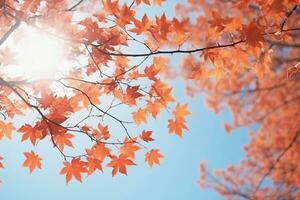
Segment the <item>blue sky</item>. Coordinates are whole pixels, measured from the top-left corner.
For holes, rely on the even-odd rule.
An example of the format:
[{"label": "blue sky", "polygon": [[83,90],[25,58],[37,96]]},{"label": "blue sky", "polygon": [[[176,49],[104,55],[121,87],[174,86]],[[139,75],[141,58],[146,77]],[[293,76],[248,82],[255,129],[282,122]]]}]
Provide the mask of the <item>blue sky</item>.
[{"label": "blue sky", "polygon": [[[169,116],[165,113],[156,120],[150,120],[148,127],[156,133],[155,147],[160,148],[165,157],[161,162],[161,166],[150,168],[144,163],[142,154],[138,154],[136,163],[139,165],[129,168],[127,176],[123,175],[118,175],[112,179],[110,169],[105,168],[103,173],[98,172],[84,179],[82,184],[76,181],[72,181],[69,185],[66,185],[64,176],[58,175],[62,165],[62,157],[51,145],[48,140],[40,142],[35,149],[43,159],[43,170],[37,170],[30,174],[27,169],[21,167],[24,158],[22,152],[33,149],[28,143],[21,143],[20,134],[15,133],[11,141],[5,139],[0,142],[0,151],[2,156],[5,157],[5,169],[0,170],[0,179],[4,182],[0,186],[1,199],[8,200],[49,200],[58,199],[73,200],[90,199],[131,200],[140,199],[149,200],[155,199],[159,200],[166,199],[178,200],[191,199],[203,199],[207,200],[222,199],[218,195],[209,190],[201,190],[197,184],[197,180],[199,176],[198,166],[201,161],[206,161],[209,168],[222,168],[232,163],[236,163],[242,158],[243,154],[242,145],[247,143],[247,133],[242,130],[233,132],[232,134],[225,133],[223,129],[223,122],[230,121],[231,117],[228,112],[224,112],[217,116],[206,108],[202,97],[198,96],[192,100],[184,96],[183,86],[180,81],[173,81],[175,95],[180,101],[189,103],[189,107],[193,114],[187,118],[190,131],[185,133],[183,139],[181,139],[174,135],[169,135],[166,122]],[[151,14],[166,12],[169,17],[172,16],[172,7],[176,1],[168,1],[164,7],[151,10]],[[139,10],[140,14],[150,12],[149,6]],[[175,63],[179,57],[174,56],[170,59]],[[19,121],[17,123],[21,124],[23,122]]]}]

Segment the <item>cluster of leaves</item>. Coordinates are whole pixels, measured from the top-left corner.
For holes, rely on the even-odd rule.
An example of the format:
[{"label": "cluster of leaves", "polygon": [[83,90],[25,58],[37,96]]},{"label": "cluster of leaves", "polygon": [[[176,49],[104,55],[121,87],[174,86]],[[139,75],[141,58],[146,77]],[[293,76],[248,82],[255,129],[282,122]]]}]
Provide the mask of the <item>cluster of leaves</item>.
[{"label": "cluster of leaves", "polygon": [[[171,85],[162,79],[170,76],[168,59],[157,55],[157,48],[165,43],[178,44],[179,38],[185,38],[187,32],[182,25],[186,23],[177,19],[167,20],[166,15],[150,20],[146,14],[140,19],[136,14],[136,10],[141,6],[159,6],[163,5],[163,0],[153,0],[133,1],[130,5],[116,1],[106,0],[102,1],[79,1],[71,6],[69,1],[65,0],[46,1],[42,0],[27,0],[23,1],[1,0],[0,16],[2,39],[0,44],[5,46],[5,40],[11,36],[15,36],[17,42],[22,38],[22,26],[30,26],[55,36],[67,42],[68,46],[65,53],[69,59],[76,61],[79,65],[72,66],[69,72],[45,80],[35,79],[31,80],[6,74],[6,70],[14,63],[14,56],[11,52],[9,46],[1,50],[1,65],[0,91],[1,113],[4,120],[0,122],[1,133],[0,140],[4,136],[11,138],[12,133],[16,131],[22,135],[21,142],[30,142],[33,146],[38,145],[41,140],[50,140],[54,147],[64,158],[64,166],[59,174],[65,175],[67,184],[73,177],[81,182],[83,174],[90,175],[96,171],[102,171],[104,165],[112,169],[112,177],[118,173],[127,174],[127,167],[135,164],[136,152],[145,150],[145,162],[151,167],[156,164],[160,165],[160,160],[163,156],[158,148],[147,150],[146,144],[154,141],[153,130],[142,130],[138,133],[134,133],[134,127],[147,123],[150,117],[156,119],[163,110],[167,110],[171,118],[168,123],[169,132],[182,137],[184,130],[188,130],[186,123],[186,116],[190,114],[186,104],[180,104],[173,98]],[[42,159],[35,151],[24,152],[25,158],[23,166],[28,168],[30,172],[42,167]],[[17,115],[29,115],[34,116],[20,127],[15,127],[14,120]],[[134,49],[137,45],[141,45],[147,53],[139,54],[124,54],[125,48]],[[88,146],[78,147],[73,141],[77,138],[85,138],[89,140]],[[147,39],[143,42],[139,39],[140,35]],[[71,148],[75,148],[73,153],[67,153]],[[73,18],[77,16],[86,16],[79,19]],[[119,115],[123,112],[130,115]],[[81,147],[84,152],[78,153]],[[94,10],[96,4],[99,8]]]},{"label": "cluster of leaves", "polygon": [[232,123],[225,123],[224,127],[227,132],[232,132],[235,128],[244,127],[250,128],[249,142],[244,148],[246,156],[239,164],[230,166],[224,170],[218,170],[213,173],[209,171],[204,163],[200,167],[201,175],[199,182],[202,187],[212,188],[227,199],[299,199],[299,149],[300,121],[299,110],[300,94],[299,85],[300,21],[299,0],[271,0],[261,1],[257,0],[237,1],[202,1],[191,1],[187,4],[177,5],[177,14],[186,17],[186,13],[190,13],[196,20],[188,26],[190,37],[186,45],[211,46],[199,55],[189,55],[183,58],[181,74],[185,75],[188,94],[194,95],[201,91],[205,92],[207,99],[207,103],[217,114],[224,106],[231,110],[233,118]]}]

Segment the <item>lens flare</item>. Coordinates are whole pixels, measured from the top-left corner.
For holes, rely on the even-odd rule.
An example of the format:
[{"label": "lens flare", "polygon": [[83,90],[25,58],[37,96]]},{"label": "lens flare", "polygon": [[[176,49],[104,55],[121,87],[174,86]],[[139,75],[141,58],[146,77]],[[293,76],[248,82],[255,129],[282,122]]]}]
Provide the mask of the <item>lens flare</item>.
[{"label": "lens flare", "polygon": [[20,38],[13,48],[16,54],[16,73],[31,79],[46,79],[53,78],[57,72],[59,72],[63,66],[65,59],[65,44],[63,40],[50,34],[29,26],[22,26],[22,32]]}]

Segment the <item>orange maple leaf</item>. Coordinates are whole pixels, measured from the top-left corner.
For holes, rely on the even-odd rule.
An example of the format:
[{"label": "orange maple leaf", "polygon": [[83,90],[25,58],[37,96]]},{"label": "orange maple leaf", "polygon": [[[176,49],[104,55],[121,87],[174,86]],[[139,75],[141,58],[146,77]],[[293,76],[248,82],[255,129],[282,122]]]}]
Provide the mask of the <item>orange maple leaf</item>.
[{"label": "orange maple leaf", "polygon": [[134,143],[133,142],[129,143],[130,140],[126,139],[124,142],[124,144],[120,149],[121,154],[123,154],[129,157],[130,158],[134,159],[135,157],[135,152],[141,149],[141,147],[140,147]]},{"label": "orange maple leaf", "polygon": [[156,100],[152,102],[150,101],[148,102],[147,107],[148,108],[146,108],[149,113],[151,113],[152,117],[154,118],[158,117],[157,116],[165,106],[160,102],[160,101]]},{"label": "orange maple leaf", "polygon": [[97,169],[102,172],[103,170],[101,164],[102,161],[97,159],[91,158],[88,157],[87,160],[87,175],[90,175],[96,171]]},{"label": "orange maple leaf", "polygon": [[158,33],[159,31],[159,35],[162,39],[166,40],[167,39],[167,35],[170,31],[171,24],[167,19],[165,13],[160,17],[156,17],[156,25],[157,23],[156,31],[152,32],[151,32],[154,38],[157,38],[156,33]]},{"label": "orange maple leaf", "polygon": [[77,111],[81,109],[81,107],[79,103],[82,101],[84,101],[84,97],[82,95],[78,94],[77,94],[74,96],[69,98],[70,105],[73,111]]},{"label": "orange maple leaf", "polygon": [[108,125],[104,126],[99,123],[98,125],[98,129],[93,129],[93,133],[92,133],[94,137],[98,140],[104,139],[105,140],[109,139],[110,138],[110,134],[108,129]]},{"label": "orange maple leaf", "polygon": [[244,36],[247,44],[249,44],[251,46],[260,46],[264,39],[263,34],[263,30],[259,27],[258,26],[253,20],[251,23],[247,25],[243,25],[242,32],[242,33]]},{"label": "orange maple leaf", "polygon": [[103,1],[104,10],[108,13],[111,14],[115,14],[119,13],[119,8],[118,1],[104,0]]},{"label": "orange maple leaf", "polygon": [[161,6],[162,6],[162,5],[165,0],[153,0],[154,5]]},{"label": "orange maple leaf", "polygon": [[181,21],[180,21],[176,18],[174,17],[172,21],[172,28],[173,26],[172,30],[173,30],[177,33],[181,35],[184,35],[187,31],[187,25],[189,24],[189,20],[188,18]]},{"label": "orange maple leaf", "polygon": [[128,24],[130,24],[134,19],[135,11],[130,9],[125,3],[121,9],[118,15],[116,15],[116,22],[119,26],[124,27]]},{"label": "orange maple leaf", "polygon": [[136,105],[136,99],[140,98],[139,97],[143,96],[142,94],[138,92],[139,90],[139,86],[130,86],[132,87],[127,87],[126,89],[126,93],[127,93],[124,97],[124,102],[129,105]]},{"label": "orange maple leaf", "polygon": [[138,125],[139,125],[144,122],[145,124],[147,121],[147,110],[145,109],[141,109],[137,110],[138,111],[132,113],[134,122]]},{"label": "orange maple leaf", "polygon": [[152,131],[147,131],[143,130],[140,136],[140,138],[146,142],[154,141],[154,139],[150,136],[152,135]]},{"label": "orange maple leaf", "polygon": [[6,123],[2,121],[0,121],[0,140],[2,139],[4,135],[8,138],[11,139],[12,133],[15,129],[15,128],[11,122],[7,123]]},{"label": "orange maple leaf", "polygon": [[41,161],[42,159],[36,154],[32,151],[30,152],[24,152],[24,154],[26,158],[26,159],[23,163],[23,167],[28,167],[28,168],[31,174],[35,169],[36,167],[40,169],[41,169]]},{"label": "orange maple leaf", "polygon": [[172,96],[172,87],[171,87],[167,84],[160,81],[156,81],[152,86],[152,92],[156,94],[161,97],[162,102],[165,104],[169,102],[171,102],[175,101],[173,97]]},{"label": "orange maple leaf", "polygon": [[39,101],[40,107],[45,109],[51,106],[52,102],[56,99],[55,98],[51,93],[49,94],[45,92],[42,92],[42,96],[40,100],[39,98]]},{"label": "orange maple leaf", "polygon": [[141,4],[141,2],[146,3],[144,4],[150,5],[150,1],[148,0],[137,0],[135,1],[137,5]]},{"label": "orange maple leaf", "polygon": [[159,73],[160,69],[160,68],[155,66],[155,65],[152,64],[151,66],[145,68],[144,70],[145,74],[149,79],[154,81],[158,80],[155,76]]},{"label": "orange maple leaf", "polygon": [[119,172],[127,175],[127,170],[126,165],[135,165],[135,164],[132,160],[128,159],[128,156],[123,154],[122,153],[119,157],[115,156],[112,156],[111,160],[107,165],[108,167],[112,167],[113,168],[112,172],[112,176],[115,176],[117,172]]},{"label": "orange maple leaf", "polygon": [[136,33],[138,35],[142,34],[142,33],[147,31],[151,28],[152,24],[152,23],[148,18],[146,14],[145,14],[142,19],[141,21],[140,21],[136,19],[134,19],[135,28],[134,28],[129,31]]},{"label": "orange maple leaf", "polygon": [[81,84],[80,86],[82,91],[86,94],[82,96],[86,97],[83,100],[83,106],[86,108],[88,108],[90,104],[91,103],[96,104],[96,105],[100,103],[100,99],[99,98],[101,94],[101,93],[98,87],[94,85],[89,84]]},{"label": "orange maple leaf", "polygon": [[106,159],[104,158],[110,154],[110,149],[105,146],[105,144],[101,143],[97,143],[90,149],[86,149],[86,151],[89,157],[97,159],[102,161],[102,160]]},{"label": "orange maple leaf", "polygon": [[42,134],[42,132],[38,129],[34,128],[30,125],[28,124],[26,124],[22,126],[18,131],[22,133],[23,133],[22,139],[21,140],[22,142],[28,139],[29,138],[32,144],[35,145],[37,140],[41,138]]},{"label": "orange maple leaf", "polygon": [[173,113],[175,117],[175,118],[179,119],[180,118],[185,119],[186,116],[191,114],[192,113],[188,111],[188,104],[182,104],[184,105],[178,104],[177,105],[174,112]]},{"label": "orange maple leaf", "polygon": [[73,148],[73,145],[70,139],[74,137],[74,135],[72,134],[66,133],[62,133],[64,134],[58,134],[54,135],[54,140],[56,144],[62,152],[64,149],[65,145],[66,145]]},{"label": "orange maple leaf", "polygon": [[183,129],[188,130],[189,130],[186,125],[186,123],[184,119],[180,118],[180,119],[171,120],[173,119],[168,120],[168,123],[169,133],[174,133],[180,137],[182,137]]},{"label": "orange maple leaf", "polygon": [[145,160],[150,167],[151,167],[155,164],[160,165],[160,159],[164,157],[162,156],[164,155],[160,154],[159,149],[153,149],[151,150],[145,154]]},{"label": "orange maple leaf", "polygon": [[76,180],[82,182],[81,175],[81,173],[87,173],[86,162],[81,161],[80,158],[74,158],[70,161],[72,162],[65,161],[64,164],[64,166],[60,172],[61,176],[62,175],[66,174],[66,183],[68,183],[72,178],[74,176]]},{"label": "orange maple leaf", "polygon": [[211,14],[212,14],[213,20],[208,21],[211,27],[214,28],[215,28],[216,32],[220,32],[226,28],[226,24],[228,24],[231,20],[231,18],[226,18],[222,16],[215,10],[213,10]]}]

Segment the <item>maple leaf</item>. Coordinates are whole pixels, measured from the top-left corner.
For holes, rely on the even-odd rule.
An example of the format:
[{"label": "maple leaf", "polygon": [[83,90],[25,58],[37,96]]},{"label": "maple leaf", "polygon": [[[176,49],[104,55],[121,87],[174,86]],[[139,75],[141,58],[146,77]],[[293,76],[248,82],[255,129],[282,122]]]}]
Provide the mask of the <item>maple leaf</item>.
[{"label": "maple leaf", "polygon": [[163,4],[165,0],[153,0],[154,5],[161,6],[163,5],[161,4]]},{"label": "maple leaf", "polygon": [[160,37],[165,40],[167,40],[167,35],[170,31],[171,23],[167,21],[167,19],[165,13],[160,17],[156,17],[156,21],[157,27],[155,28],[157,31],[152,32],[153,37],[156,38],[157,38],[155,33],[159,32]]},{"label": "maple leaf", "polygon": [[[54,98],[52,102],[51,101],[50,113],[48,113],[47,118],[56,123],[60,124],[64,122],[64,121],[68,119],[69,114],[73,112],[73,110],[69,100],[66,96],[62,97],[58,97]],[[53,131],[55,131],[54,129]]]},{"label": "maple leaf", "polygon": [[52,111],[58,113],[56,114],[66,115],[68,113],[73,111],[68,98],[69,97],[65,96],[63,97],[59,97],[53,98],[53,100],[51,104],[51,109]]},{"label": "maple leaf", "polygon": [[119,8],[118,1],[105,0],[101,1],[103,2],[104,10],[110,14],[115,14],[119,13]]},{"label": "maple leaf", "polygon": [[127,169],[126,167],[127,165],[131,166],[136,164],[131,160],[127,158],[129,157],[126,155],[120,154],[119,157],[115,156],[113,156],[111,157],[111,161],[107,164],[108,167],[112,167],[113,168],[112,172],[112,176],[114,176],[119,172],[123,174],[127,175]]},{"label": "maple leaf", "polygon": [[28,167],[28,168],[31,174],[35,169],[36,168],[42,169],[41,168],[41,161],[42,159],[36,154],[32,151],[30,152],[24,152],[24,154],[26,158],[26,159],[23,163],[23,167]]},{"label": "maple leaf", "polygon": [[55,98],[52,94],[45,93],[42,93],[42,97],[43,98],[39,99],[39,102],[41,106],[41,108],[44,108],[45,109],[51,106],[52,102],[56,99]]},{"label": "maple leaf", "polygon": [[160,159],[164,157],[162,156],[164,155],[160,154],[159,149],[153,149],[151,150],[145,154],[145,160],[150,167],[151,167],[155,164],[160,165]]},{"label": "maple leaf", "polygon": [[64,167],[61,169],[60,174],[63,175],[65,174],[66,176],[66,183],[68,184],[69,182],[72,178],[74,176],[76,180],[82,182],[81,175],[81,173],[86,173],[88,172],[86,166],[86,162],[81,161],[80,158],[74,158],[70,161],[72,162],[65,161],[64,163]]},{"label": "maple leaf", "polygon": [[71,107],[73,111],[77,111],[81,109],[81,106],[78,104],[83,101],[84,101],[84,97],[82,95],[78,95],[78,94],[74,96],[69,99],[69,102]]},{"label": "maple leaf", "polygon": [[185,119],[186,116],[191,114],[192,113],[188,111],[188,104],[182,104],[184,105],[178,104],[177,105],[174,112],[173,113],[175,117],[175,118],[179,119],[182,118],[180,119]]},{"label": "maple leaf", "polygon": [[213,20],[209,21],[211,27],[215,28],[216,30],[216,32],[220,32],[225,29],[227,24],[231,22],[232,19],[230,18],[224,18],[215,10],[213,10],[212,13]]},{"label": "maple leaf", "polygon": [[141,21],[140,21],[136,19],[134,19],[135,28],[134,28],[129,31],[136,33],[138,35],[142,34],[142,33],[147,31],[151,28],[152,24],[152,23],[148,18],[146,14],[145,14],[142,19]]},{"label": "maple leaf", "polygon": [[135,155],[136,151],[140,150],[142,148],[140,147],[133,142],[129,143],[130,140],[126,139],[124,142],[124,144],[120,149],[120,153],[129,157],[130,158],[135,159]]},{"label": "maple leaf", "polygon": [[11,102],[7,97],[7,99],[3,97],[2,98],[1,100],[3,105],[5,106],[7,115],[8,115],[8,117],[12,118],[16,115],[23,115],[25,114],[21,111],[24,110],[28,107],[26,106],[22,103],[18,102]]},{"label": "maple leaf", "polygon": [[180,118],[180,119],[171,120],[173,119],[168,120],[168,123],[169,133],[174,133],[180,137],[182,137],[183,129],[188,130],[189,130],[186,125],[186,123],[184,119]]},{"label": "maple leaf", "polygon": [[159,80],[155,77],[159,72],[160,70],[161,69],[152,64],[151,66],[145,68],[144,71],[146,76],[151,80],[155,81]]},{"label": "maple leaf", "polygon": [[[129,59],[126,57],[117,57],[115,60],[115,64],[122,70],[128,67],[128,65]],[[117,76],[121,76],[120,73],[116,73]]]},{"label": "maple leaf", "polygon": [[172,21],[172,30],[174,30],[177,34],[181,35],[185,35],[186,31],[187,33],[187,28],[186,28],[188,23],[188,19],[182,20],[184,21],[179,21],[178,19],[174,17]]},{"label": "maple leaf", "polygon": [[148,0],[135,0],[136,4],[139,5],[142,3],[140,2],[146,3],[144,4],[150,5],[150,1]]},{"label": "maple leaf", "polygon": [[59,148],[62,152],[64,149],[65,145],[66,145],[73,148],[73,145],[70,139],[74,137],[74,135],[72,134],[66,133],[62,133],[64,134],[56,134],[53,136],[55,143]]},{"label": "maple leaf", "polygon": [[81,90],[85,93],[83,103],[84,107],[87,108],[89,107],[90,103],[96,104],[96,105],[100,103],[99,96],[100,98],[101,93],[98,87],[94,85],[81,84]]},{"label": "maple leaf", "polygon": [[138,109],[137,111],[132,113],[134,122],[138,125],[139,125],[144,122],[145,124],[147,121],[147,110],[145,109]]},{"label": "maple leaf", "polygon": [[136,105],[136,101],[139,97],[143,96],[142,94],[138,92],[139,88],[139,86],[130,86],[132,87],[127,87],[126,89],[126,93],[127,93],[124,99],[124,102],[128,104],[129,105]]},{"label": "maple leaf", "polygon": [[84,125],[81,127],[80,126],[80,131],[85,132],[83,133],[89,134],[87,133],[91,131],[91,126],[90,126],[86,124]]},{"label": "maple leaf", "polygon": [[168,68],[169,64],[169,60],[167,58],[160,56],[158,56],[153,58],[153,63],[156,67],[160,69],[160,74],[167,78],[172,78],[173,76],[172,71],[171,73],[169,66]]},{"label": "maple leaf", "polygon": [[31,142],[34,146],[36,143],[36,141],[42,137],[42,133],[39,129],[33,128],[31,125],[27,124],[26,124],[22,126],[18,131],[19,131],[24,134],[23,135],[21,139],[22,142],[28,139],[30,139]]},{"label": "maple leaf", "polygon": [[242,33],[244,36],[247,44],[249,44],[251,46],[261,46],[261,41],[262,43],[264,39],[263,34],[263,32],[261,28],[253,21],[251,23],[247,25],[243,25],[242,32]]},{"label": "maple leaf", "polygon": [[154,139],[150,136],[152,135],[152,131],[146,131],[144,129],[140,135],[140,138],[146,142],[154,141]]},{"label": "maple leaf", "polygon": [[93,173],[98,169],[99,171],[103,172],[103,170],[101,164],[102,161],[97,159],[91,158],[89,158],[88,156],[86,165],[87,169],[87,175],[91,175]]},{"label": "maple leaf", "polygon": [[11,139],[12,133],[15,129],[14,125],[11,122],[7,123],[6,123],[2,121],[0,121],[0,140],[2,139],[4,135],[9,139]]},{"label": "maple leaf", "polygon": [[46,122],[43,118],[41,121],[37,121],[33,129],[34,129],[35,135],[35,137],[39,138],[37,139],[42,139],[46,137],[49,132],[49,127],[47,123],[47,120]]},{"label": "maple leaf", "polygon": [[149,113],[151,113],[152,117],[154,118],[158,117],[157,116],[165,106],[159,101],[156,100],[152,102],[150,101],[148,102],[147,107],[148,108],[146,108]]},{"label": "maple leaf", "polygon": [[152,90],[151,92],[156,94],[161,97],[161,102],[163,102],[165,104],[169,102],[171,102],[175,101],[173,97],[172,96],[172,87],[171,87],[167,84],[160,81],[156,81],[152,86]]},{"label": "maple leaf", "polygon": [[120,14],[116,16],[116,22],[119,26],[124,27],[128,24],[130,24],[134,19],[135,11],[130,9],[125,3],[121,9],[119,13]]},{"label": "maple leaf", "polygon": [[110,155],[110,149],[105,146],[105,144],[101,143],[97,143],[90,149],[86,149],[86,151],[89,157],[94,158],[101,161],[105,159],[106,156]]},{"label": "maple leaf", "polygon": [[110,138],[110,134],[108,129],[108,125],[104,126],[99,123],[98,125],[98,129],[93,129],[93,135],[96,139],[101,140],[101,139],[108,140]]}]

